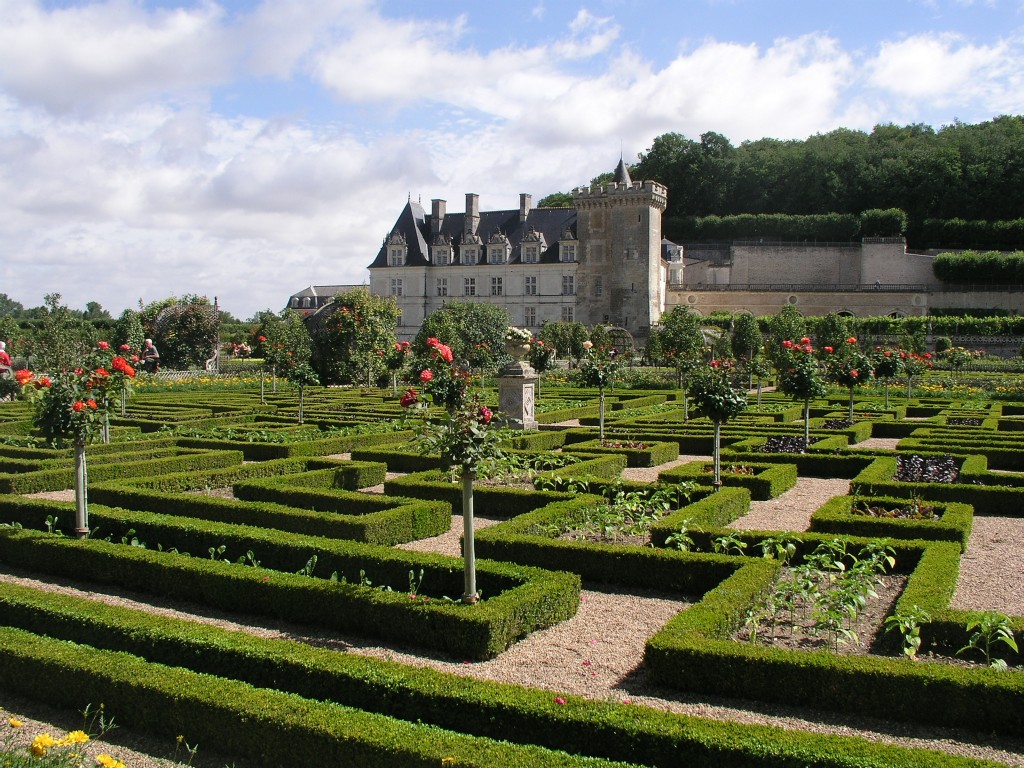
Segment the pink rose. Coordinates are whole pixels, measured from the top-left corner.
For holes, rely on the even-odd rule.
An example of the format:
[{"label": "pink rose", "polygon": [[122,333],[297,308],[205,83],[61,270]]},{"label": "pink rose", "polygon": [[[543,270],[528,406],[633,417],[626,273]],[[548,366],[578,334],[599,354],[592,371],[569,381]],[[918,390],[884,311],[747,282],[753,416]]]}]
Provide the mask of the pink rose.
[{"label": "pink rose", "polygon": [[485,406],[481,406],[478,410],[477,414],[479,421],[483,424],[489,424],[492,418],[492,413],[490,409]]},{"label": "pink rose", "polygon": [[106,341],[100,341],[97,343],[97,347],[102,350],[106,350],[109,349],[110,344]]},{"label": "pink rose", "polygon": [[429,369],[425,369],[419,374],[419,378],[421,382],[426,383],[430,382],[434,377],[433,373]]}]

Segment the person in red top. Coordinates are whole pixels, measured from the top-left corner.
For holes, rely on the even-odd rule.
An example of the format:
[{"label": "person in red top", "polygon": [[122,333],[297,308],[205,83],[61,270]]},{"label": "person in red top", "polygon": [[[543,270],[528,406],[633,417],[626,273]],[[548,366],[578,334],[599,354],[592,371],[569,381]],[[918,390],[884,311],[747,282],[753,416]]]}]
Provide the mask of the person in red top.
[{"label": "person in red top", "polygon": [[12,367],[11,359],[6,351],[6,343],[0,340],[0,366]]}]

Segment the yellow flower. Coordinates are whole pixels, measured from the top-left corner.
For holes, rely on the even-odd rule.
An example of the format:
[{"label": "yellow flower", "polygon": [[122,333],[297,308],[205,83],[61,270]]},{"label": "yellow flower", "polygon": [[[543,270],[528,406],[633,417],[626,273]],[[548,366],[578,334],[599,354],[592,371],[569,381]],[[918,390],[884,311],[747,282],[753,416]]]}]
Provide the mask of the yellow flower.
[{"label": "yellow flower", "polygon": [[12,717],[9,720],[9,725],[14,728],[18,728],[23,727],[23,722]]},{"label": "yellow flower", "polygon": [[48,734],[41,734],[35,737],[31,745],[31,750],[34,755],[39,756],[45,755],[48,749],[57,745],[57,741]]},{"label": "yellow flower", "polygon": [[98,765],[103,766],[103,768],[126,768],[125,764],[109,755],[110,754],[101,754],[96,757],[96,761]]},{"label": "yellow flower", "polygon": [[65,746],[78,743],[84,743],[89,741],[89,736],[83,731],[78,730],[71,732],[59,742],[61,746]]}]

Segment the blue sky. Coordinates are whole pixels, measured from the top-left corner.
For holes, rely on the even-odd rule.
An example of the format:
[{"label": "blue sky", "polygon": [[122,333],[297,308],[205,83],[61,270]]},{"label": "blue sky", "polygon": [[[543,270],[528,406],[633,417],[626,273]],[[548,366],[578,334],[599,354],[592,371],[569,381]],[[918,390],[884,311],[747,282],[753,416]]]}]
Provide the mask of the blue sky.
[{"label": "blue sky", "polygon": [[1024,0],[634,0],[482,2],[402,0],[300,0],[268,2],[80,1],[0,0],[0,291],[30,307],[57,291],[75,308],[95,299],[115,314],[138,303],[189,293],[218,296],[222,306],[243,319],[263,308],[281,309],[288,295],[311,284],[358,283],[408,197],[447,199],[449,210],[461,211],[466,191],[479,193],[484,209],[514,208],[522,191],[539,197],[571,188],[614,166],[621,151],[630,163],[660,134],[675,131],[695,139],[713,129],[736,143],[764,137],[801,139],[839,127],[869,130],[878,123],[973,123],[1024,110]]}]

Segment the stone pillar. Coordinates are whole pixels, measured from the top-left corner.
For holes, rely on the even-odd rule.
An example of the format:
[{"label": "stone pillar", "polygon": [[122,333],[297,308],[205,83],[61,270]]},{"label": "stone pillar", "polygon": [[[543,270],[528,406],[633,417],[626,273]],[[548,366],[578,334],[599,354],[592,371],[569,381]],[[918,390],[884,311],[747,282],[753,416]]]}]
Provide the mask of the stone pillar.
[{"label": "stone pillar", "polygon": [[539,427],[535,417],[535,387],[539,376],[528,362],[516,361],[500,369],[498,374],[499,408],[503,424],[508,428],[520,430],[535,430]]}]

